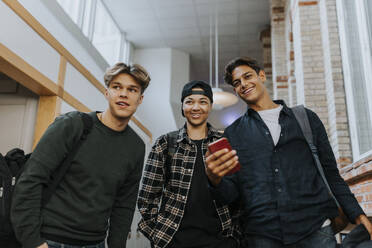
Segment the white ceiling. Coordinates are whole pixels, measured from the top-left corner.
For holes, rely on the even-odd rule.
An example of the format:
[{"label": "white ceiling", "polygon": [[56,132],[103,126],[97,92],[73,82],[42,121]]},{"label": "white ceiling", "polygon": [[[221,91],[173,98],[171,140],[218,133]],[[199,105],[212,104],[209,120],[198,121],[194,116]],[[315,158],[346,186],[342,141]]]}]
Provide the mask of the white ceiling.
[{"label": "white ceiling", "polygon": [[[225,64],[234,57],[243,55],[253,57],[262,62],[262,45],[259,39],[260,32],[270,25],[270,5],[269,0],[102,0],[110,12],[122,31],[126,33],[126,38],[138,48],[146,48],[169,47],[183,51],[191,55],[191,70],[190,81],[195,79],[209,81],[209,48],[210,26],[210,16],[214,17],[217,3],[218,5],[219,61],[219,86],[231,92],[231,87],[223,84],[223,69]],[[240,101],[235,107],[229,108],[229,115],[239,116],[247,107]],[[226,124],[221,121],[224,117],[219,114],[212,114],[212,124],[222,129]],[[222,114],[228,111],[221,111]]]},{"label": "white ceiling", "polygon": [[260,32],[270,24],[270,7],[269,0],[104,0],[105,4],[129,41],[139,48],[171,47],[191,54],[191,79],[198,79],[209,80],[209,47],[210,25],[210,15],[214,16],[217,3],[218,5],[219,60],[220,83],[222,81],[222,73],[224,65],[235,56],[248,55],[262,61],[262,46],[259,40]]}]

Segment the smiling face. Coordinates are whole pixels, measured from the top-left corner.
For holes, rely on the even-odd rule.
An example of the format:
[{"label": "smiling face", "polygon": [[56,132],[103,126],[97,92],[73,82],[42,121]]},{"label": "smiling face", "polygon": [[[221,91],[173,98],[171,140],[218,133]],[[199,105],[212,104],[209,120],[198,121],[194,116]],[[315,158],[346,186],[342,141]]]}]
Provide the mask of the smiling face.
[{"label": "smiling face", "polygon": [[250,67],[246,65],[241,65],[237,67],[232,71],[232,86],[234,87],[234,91],[239,95],[241,99],[249,105],[255,105],[263,99],[265,94],[266,89],[264,85],[266,78],[264,71],[262,70],[257,74],[255,70]]},{"label": "smiling face", "polygon": [[108,101],[109,105],[109,109],[113,117],[119,120],[125,120],[130,118],[135,112],[137,108],[142,102],[143,97],[140,84],[131,76],[125,73],[121,73],[114,77],[106,89],[105,96]]},{"label": "smiling face", "polygon": [[[210,99],[207,96],[199,94],[193,94],[186,97],[185,98],[183,102],[183,107],[182,107],[184,115],[188,123],[189,124],[196,127],[196,126],[200,126],[204,124],[206,124],[207,119],[212,106]],[[191,90],[196,91],[204,91],[200,88],[194,88]]]}]

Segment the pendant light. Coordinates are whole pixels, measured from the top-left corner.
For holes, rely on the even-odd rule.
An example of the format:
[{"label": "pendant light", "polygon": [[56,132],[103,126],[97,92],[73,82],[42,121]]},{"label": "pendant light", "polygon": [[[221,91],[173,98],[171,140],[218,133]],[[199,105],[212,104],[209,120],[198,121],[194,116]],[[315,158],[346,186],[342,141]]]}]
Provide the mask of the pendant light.
[{"label": "pendant light", "polygon": [[218,77],[219,79],[218,71],[219,71],[218,48],[219,50],[218,43],[218,4],[216,1],[215,12],[215,86],[217,86],[213,88],[213,46],[212,21],[212,17],[210,14],[210,52],[209,63],[210,69],[209,73],[210,84],[212,88],[213,94],[213,109],[220,110],[227,107],[231,106],[237,103],[238,99],[236,95],[232,94],[233,93],[223,91],[222,89],[218,87],[219,82]]}]

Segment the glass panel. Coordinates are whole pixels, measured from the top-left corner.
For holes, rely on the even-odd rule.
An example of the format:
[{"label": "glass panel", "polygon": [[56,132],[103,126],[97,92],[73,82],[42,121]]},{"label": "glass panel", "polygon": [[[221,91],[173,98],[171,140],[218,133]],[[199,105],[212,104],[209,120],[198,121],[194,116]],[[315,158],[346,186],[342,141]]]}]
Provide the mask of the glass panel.
[{"label": "glass panel", "polygon": [[343,7],[345,15],[345,20],[344,20],[346,36],[347,50],[349,61],[347,61],[350,71],[355,114],[356,118],[356,124],[360,155],[372,149],[372,131],[370,113],[368,106],[366,84],[363,67],[362,53],[361,48],[358,28],[356,7],[355,5],[355,1],[343,0]]},{"label": "glass panel", "polygon": [[120,54],[120,50],[121,34],[119,30],[109,14],[104,6],[101,1],[97,1],[96,13],[96,17],[94,27],[93,39],[92,42],[94,45],[100,52],[110,65],[112,65],[119,61]]},{"label": "glass panel", "polygon": [[57,0],[57,1],[64,10],[77,25],[78,25],[78,22],[81,9],[80,6],[81,1],[71,0]]},{"label": "glass panel", "polygon": [[370,0],[365,0],[365,4],[367,20],[367,26],[368,28],[370,45],[371,57],[372,59],[372,1]]},{"label": "glass panel", "polygon": [[120,62],[121,61],[128,64],[128,55],[129,57],[128,50],[129,50],[128,47],[128,41],[126,41],[123,37],[122,39],[122,49],[121,47],[122,53],[120,58]]},{"label": "glass panel", "polygon": [[93,2],[95,1],[89,0],[87,1],[85,1],[85,8],[82,25],[82,30],[86,37],[87,36],[89,39],[90,31],[90,24],[93,20],[92,14]]}]

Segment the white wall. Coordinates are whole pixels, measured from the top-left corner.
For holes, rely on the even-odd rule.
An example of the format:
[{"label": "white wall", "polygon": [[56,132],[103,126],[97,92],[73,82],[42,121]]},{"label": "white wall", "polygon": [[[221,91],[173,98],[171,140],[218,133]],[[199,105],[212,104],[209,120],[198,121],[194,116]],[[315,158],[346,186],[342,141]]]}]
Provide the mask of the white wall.
[{"label": "white wall", "polygon": [[[184,83],[188,81],[189,61],[188,55],[170,48],[158,48],[154,49],[135,49],[134,54],[133,62],[140,64],[149,72],[151,79],[150,84],[144,94],[144,99],[142,104],[135,115],[152,133],[154,140],[161,135],[174,130],[178,129],[178,125],[177,125],[171,104],[171,88],[176,87],[182,87]],[[177,80],[175,87],[173,84],[172,79]],[[180,99],[179,95],[173,97]]]},{"label": "white wall", "polygon": [[181,95],[183,87],[189,81],[190,69],[190,55],[186,53],[173,49],[172,50],[172,55],[171,60],[172,58],[171,69],[171,80],[170,95],[169,95],[175,121],[178,128],[179,128],[184,124],[185,120],[181,112],[182,105],[181,102]]},{"label": "white wall", "polygon": [[104,111],[107,107],[107,102],[103,94],[99,91],[78,71],[71,65],[67,63],[66,72],[66,76],[64,86],[65,86],[65,90],[85,105],[89,107],[90,109]]},{"label": "white wall", "polygon": [[0,74],[0,138],[0,151],[4,156],[10,150],[14,148],[22,148],[26,153],[30,153],[32,149],[35,124],[36,120],[36,114],[38,103],[38,96],[28,90],[15,82],[5,77]]},{"label": "white wall", "polygon": [[1,33],[0,38],[0,42],[13,52],[24,59],[28,63],[44,74],[46,76],[53,81],[57,81],[59,66],[59,54],[51,47],[37,34],[5,4],[0,0],[0,27]]}]

